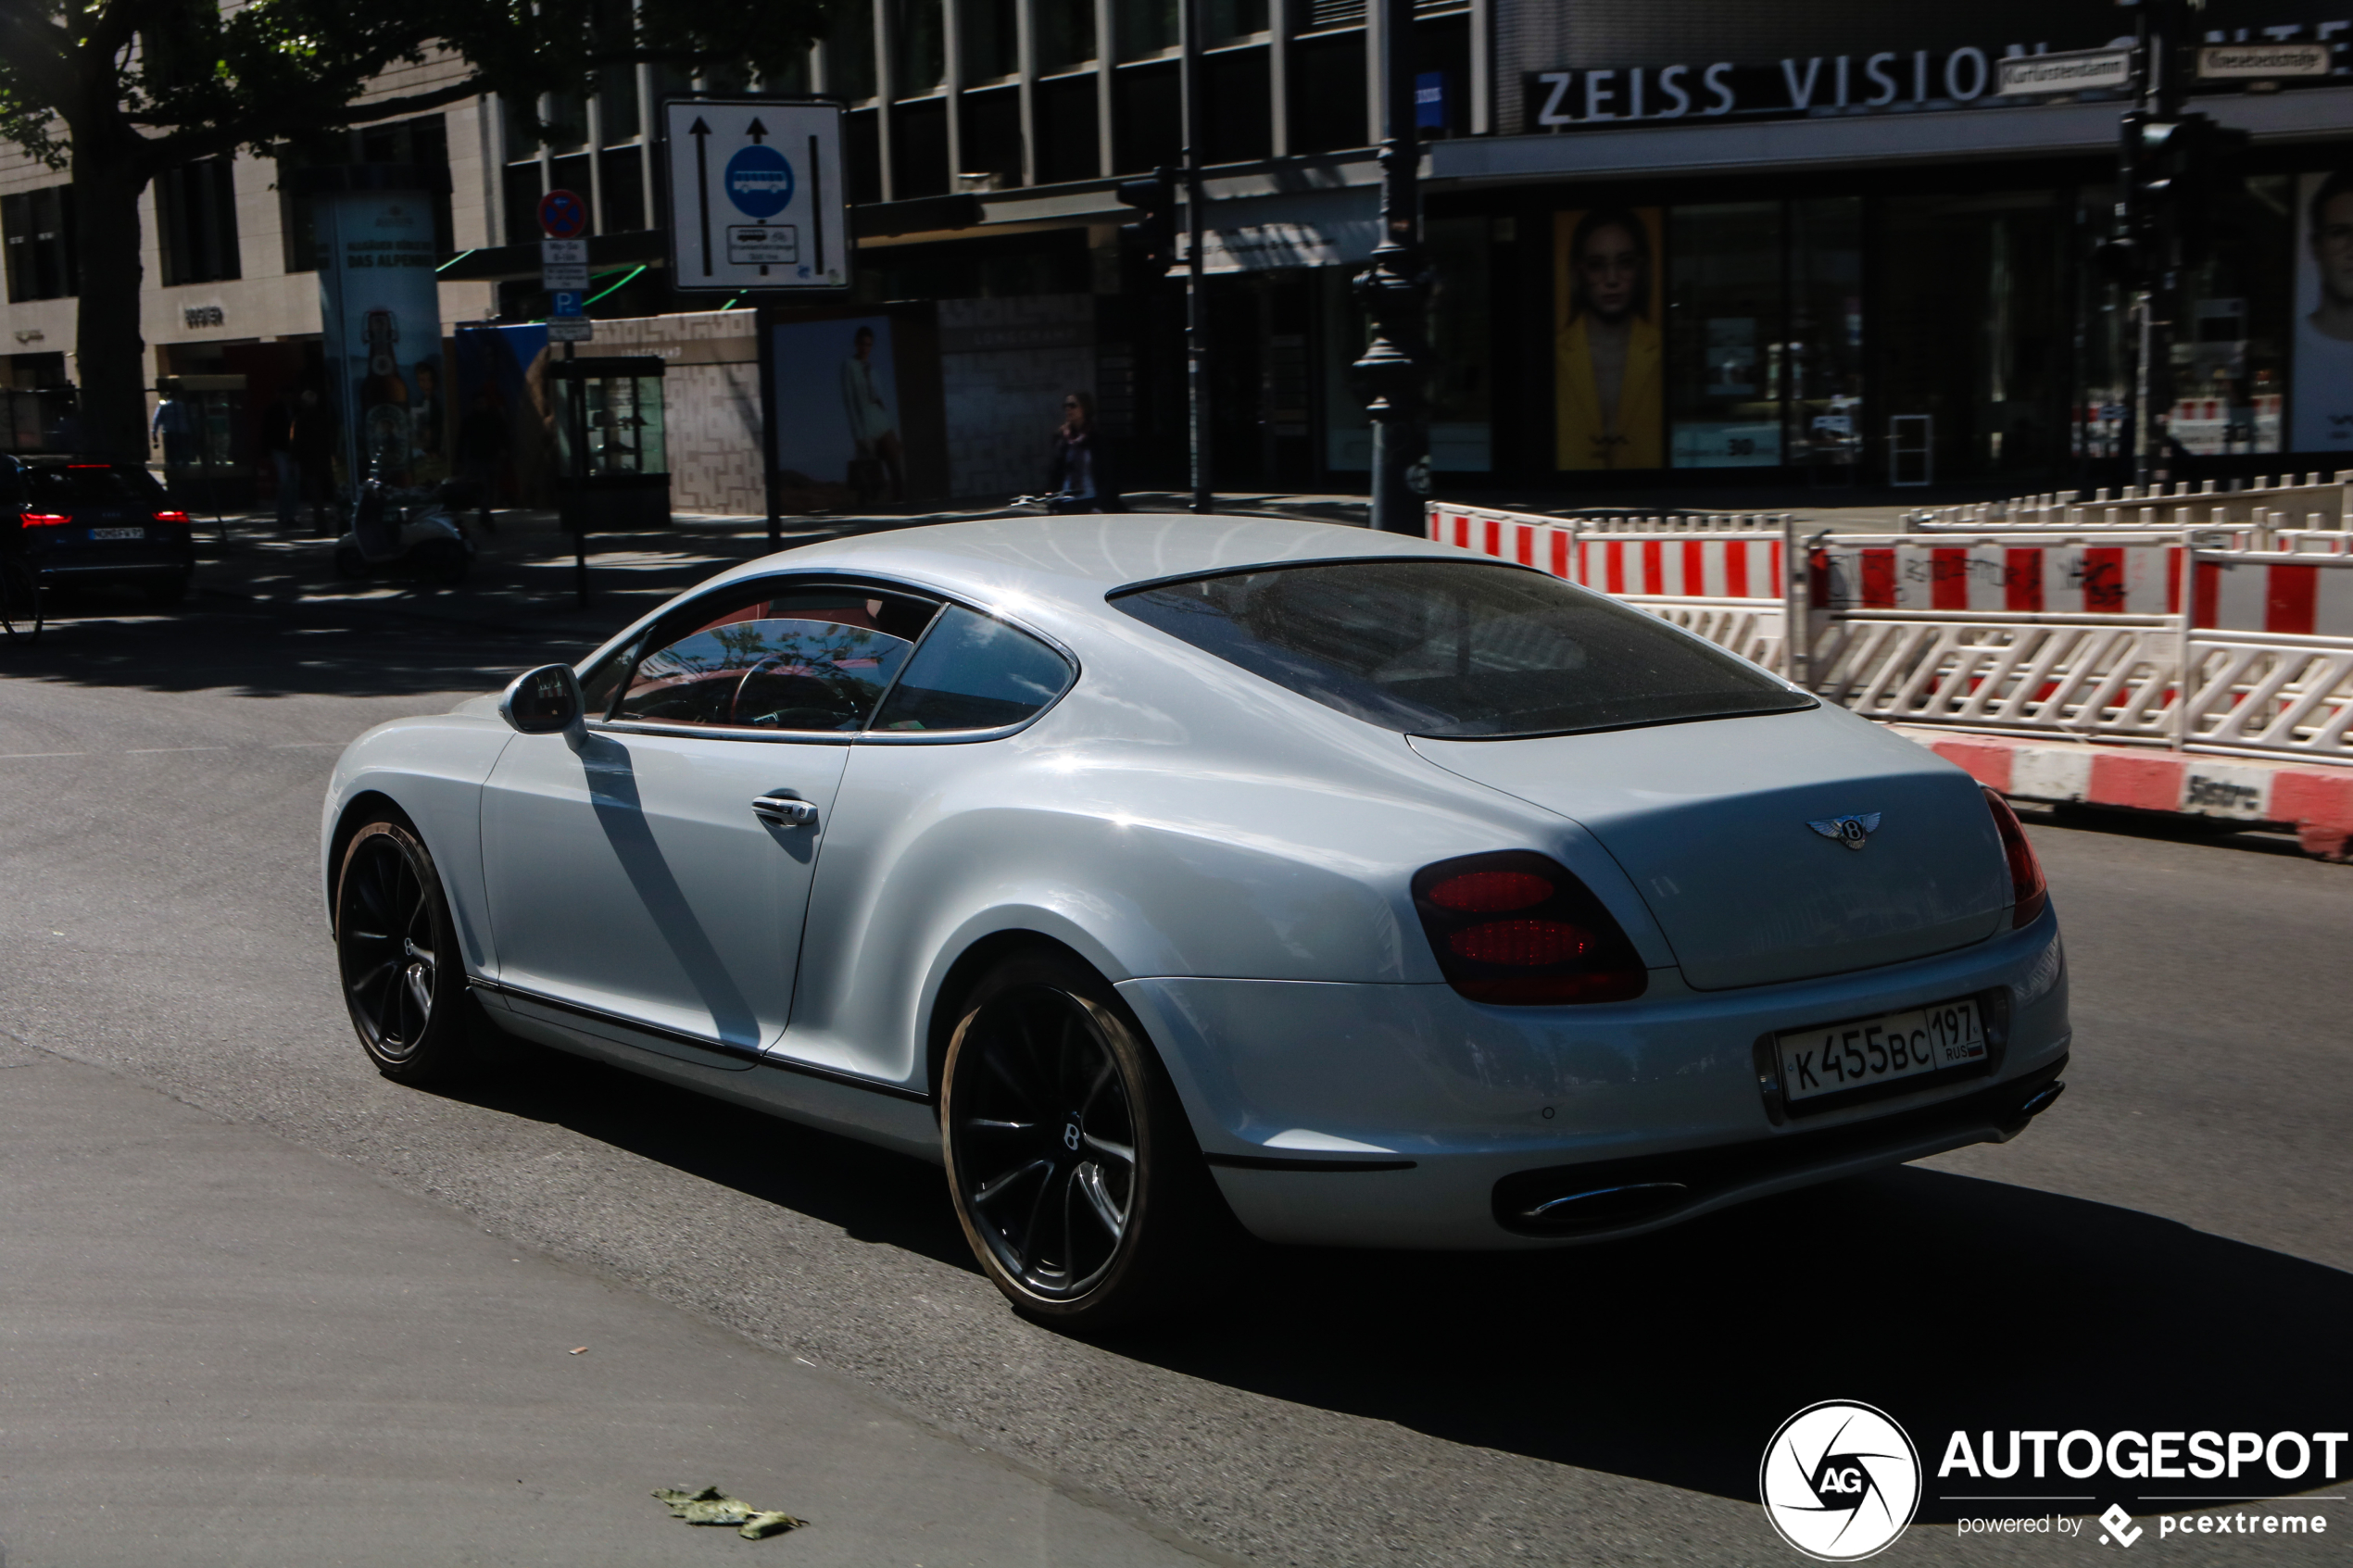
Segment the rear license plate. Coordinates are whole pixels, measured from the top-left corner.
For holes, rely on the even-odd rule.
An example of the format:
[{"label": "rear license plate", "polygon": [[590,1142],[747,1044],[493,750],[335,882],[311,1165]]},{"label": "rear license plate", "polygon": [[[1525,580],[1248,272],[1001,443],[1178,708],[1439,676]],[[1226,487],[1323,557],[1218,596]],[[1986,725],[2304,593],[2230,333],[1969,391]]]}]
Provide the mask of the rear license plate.
[{"label": "rear license plate", "polygon": [[94,541],[142,540],[146,536],[144,527],[99,527],[89,530],[89,538]]},{"label": "rear license plate", "polygon": [[1784,1098],[1792,1102],[1908,1077],[1982,1063],[1987,1060],[1988,1043],[1976,998],[1965,997],[1937,1005],[1778,1035],[1777,1045]]}]

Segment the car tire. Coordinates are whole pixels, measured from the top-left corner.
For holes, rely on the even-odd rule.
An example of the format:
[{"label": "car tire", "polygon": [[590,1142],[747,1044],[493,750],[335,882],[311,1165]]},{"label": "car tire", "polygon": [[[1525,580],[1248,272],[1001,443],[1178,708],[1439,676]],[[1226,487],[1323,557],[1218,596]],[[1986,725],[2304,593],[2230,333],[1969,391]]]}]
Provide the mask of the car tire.
[{"label": "car tire", "polygon": [[1010,957],[988,972],[964,999],[943,1063],[939,1121],[951,1196],[962,1227],[984,1272],[1024,1316],[1067,1332],[1088,1333],[1162,1313],[1196,1297],[1210,1281],[1224,1210],[1168,1075],[1129,1010],[1101,976],[1066,954],[1037,950]]},{"label": "car tire", "polygon": [[367,821],[352,834],[338,867],[334,909],[339,972],[346,1006],[361,1045],[380,1072],[397,1082],[421,1085],[457,1077],[490,1060],[485,1043],[494,1030],[469,987],[447,903],[431,853],[406,822],[385,815]]}]

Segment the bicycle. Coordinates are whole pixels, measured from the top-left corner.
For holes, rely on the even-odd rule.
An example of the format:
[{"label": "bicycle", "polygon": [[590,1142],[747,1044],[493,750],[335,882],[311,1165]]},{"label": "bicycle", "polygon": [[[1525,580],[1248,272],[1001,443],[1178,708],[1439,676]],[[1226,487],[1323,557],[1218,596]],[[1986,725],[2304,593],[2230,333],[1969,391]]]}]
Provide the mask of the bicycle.
[{"label": "bicycle", "polygon": [[38,639],[44,624],[39,581],[31,565],[19,555],[0,556],[0,633],[7,643],[32,643]]}]

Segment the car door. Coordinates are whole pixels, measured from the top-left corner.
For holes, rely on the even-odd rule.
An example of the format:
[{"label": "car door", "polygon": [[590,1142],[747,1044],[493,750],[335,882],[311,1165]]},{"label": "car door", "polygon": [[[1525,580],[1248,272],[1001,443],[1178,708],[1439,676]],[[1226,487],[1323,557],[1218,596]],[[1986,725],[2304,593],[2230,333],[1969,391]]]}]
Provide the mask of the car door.
[{"label": "car door", "polygon": [[551,1022],[689,1059],[745,1066],[789,1021],[803,918],[849,746],[937,606],[913,595],[773,577],[717,589],[679,608],[584,681],[593,716],[585,736],[520,735],[506,748],[484,792],[484,865],[498,989],[509,1007]]}]

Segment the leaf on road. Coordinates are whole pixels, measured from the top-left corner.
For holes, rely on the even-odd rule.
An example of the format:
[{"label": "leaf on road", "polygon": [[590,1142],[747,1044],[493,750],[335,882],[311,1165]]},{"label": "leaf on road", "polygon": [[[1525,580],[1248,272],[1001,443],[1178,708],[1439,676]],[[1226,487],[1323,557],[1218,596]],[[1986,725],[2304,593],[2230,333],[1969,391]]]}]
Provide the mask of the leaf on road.
[{"label": "leaf on road", "polygon": [[650,1494],[669,1507],[673,1516],[695,1525],[739,1525],[738,1534],[746,1539],[761,1539],[800,1527],[808,1522],[785,1512],[760,1510],[726,1494],[718,1486],[707,1486],[698,1489],[657,1488]]}]

